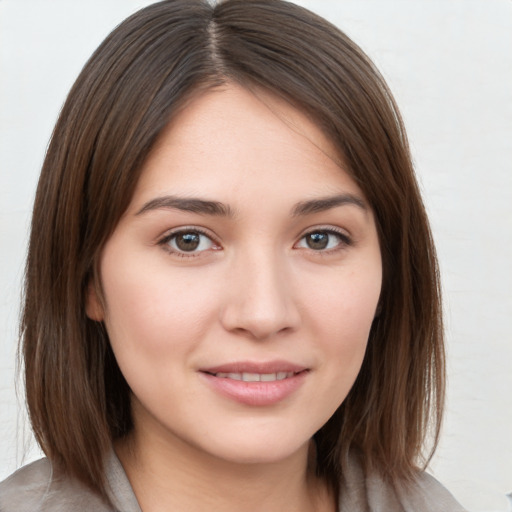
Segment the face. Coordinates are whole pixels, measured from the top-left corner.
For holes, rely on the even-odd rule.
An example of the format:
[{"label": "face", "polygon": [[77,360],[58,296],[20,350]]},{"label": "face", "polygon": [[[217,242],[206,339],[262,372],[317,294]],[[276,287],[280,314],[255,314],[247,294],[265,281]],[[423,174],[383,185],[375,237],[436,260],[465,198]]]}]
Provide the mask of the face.
[{"label": "face", "polygon": [[104,302],[102,306],[92,290],[88,299],[88,316],[105,322],[115,356],[131,390],[135,429],[172,445],[185,445],[214,457],[237,462],[269,462],[284,459],[302,449],[345,399],[360,369],[381,289],[381,257],[373,214],[360,189],[344,170],[335,150],[317,126],[304,115],[266,92],[253,93],[232,84],[200,94],[166,128],[145,164],[131,203],[103,250],[100,266]]}]

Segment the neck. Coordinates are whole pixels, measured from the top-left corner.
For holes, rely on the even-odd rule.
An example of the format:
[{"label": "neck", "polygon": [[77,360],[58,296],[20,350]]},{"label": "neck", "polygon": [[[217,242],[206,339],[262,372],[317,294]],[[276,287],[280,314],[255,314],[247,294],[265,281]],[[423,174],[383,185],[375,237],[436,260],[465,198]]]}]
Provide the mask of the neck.
[{"label": "neck", "polygon": [[286,459],[275,462],[246,464],[226,461],[205,453],[177,438],[171,443],[139,433],[135,431],[116,445],[116,451],[123,465],[143,512],[156,512],[170,510],[185,510],[193,512],[206,510],[228,512],[278,512],[289,511],[298,512],[327,511],[334,511],[334,501],[325,484],[314,475],[314,469],[308,462],[309,449],[307,445]]}]

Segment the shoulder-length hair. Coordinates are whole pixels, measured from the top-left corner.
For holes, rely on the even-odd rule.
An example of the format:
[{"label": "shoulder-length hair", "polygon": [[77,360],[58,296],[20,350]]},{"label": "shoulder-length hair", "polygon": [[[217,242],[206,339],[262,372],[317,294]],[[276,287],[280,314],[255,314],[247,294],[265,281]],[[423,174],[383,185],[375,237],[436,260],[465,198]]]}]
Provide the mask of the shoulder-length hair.
[{"label": "shoulder-length hair", "polygon": [[21,333],[21,352],[24,358],[27,404],[36,439],[54,465],[106,497],[103,457],[114,441],[131,430],[130,391],[114,358],[104,326],[87,318],[85,307],[87,288],[98,283],[98,260],[103,247],[129,203],[144,162],[160,133],[193,93],[228,82],[264,89],[276,93],[312,117],[337,147],[350,174],[362,190],[374,212],[383,261],[383,283],[378,314],[373,324],[362,368],[347,398],[324,427],[315,434],[318,473],[336,489],[340,481],[344,456],[355,447],[367,469],[376,469],[392,481],[410,478],[434,451],[421,455],[428,432],[435,448],[439,433],[444,392],[444,361],[438,269],[430,229],[415,178],[401,117],[385,82],[363,51],[333,25],[301,7],[279,0],[228,0],[212,6],[205,0],[167,0],[150,6],[129,17],[108,36],[86,64],[68,96],[54,130],[41,173],[34,207],[26,272],[24,308]]}]

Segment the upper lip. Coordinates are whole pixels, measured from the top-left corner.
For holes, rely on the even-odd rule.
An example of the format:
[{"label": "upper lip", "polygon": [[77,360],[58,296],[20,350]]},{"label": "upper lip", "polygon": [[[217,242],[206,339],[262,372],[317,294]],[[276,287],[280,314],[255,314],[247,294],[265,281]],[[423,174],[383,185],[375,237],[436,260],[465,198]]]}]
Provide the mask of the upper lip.
[{"label": "upper lip", "polygon": [[298,373],[309,369],[305,366],[286,361],[278,360],[273,361],[262,362],[246,361],[241,361],[222,364],[210,367],[201,368],[199,371],[212,374],[221,373],[245,373],[266,374],[279,373],[277,372]]}]

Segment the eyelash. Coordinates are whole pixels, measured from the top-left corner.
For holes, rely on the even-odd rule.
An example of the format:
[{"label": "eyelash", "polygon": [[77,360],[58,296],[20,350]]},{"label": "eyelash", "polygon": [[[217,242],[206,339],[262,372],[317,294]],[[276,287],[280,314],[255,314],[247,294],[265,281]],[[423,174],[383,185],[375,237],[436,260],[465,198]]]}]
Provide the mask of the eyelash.
[{"label": "eyelash", "polygon": [[166,251],[173,255],[184,258],[189,258],[198,257],[203,251],[196,252],[190,251],[191,252],[177,250],[170,247],[169,243],[179,235],[192,234],[196,234],[201,235],[209,239],[214,246],[219,246],[215,240],[210,233],[206,232],[206,231],[196,227],[185,228],[181,228],[166,235],[159,241],[158,240],[158,245],[162,246]]},{"label": "eyelash", "polygon": [[[174,249],[168,244],[179,235],[192,234],[197,234],[206,237],[213,245],[218,247],[219,245],[211,235],[211,234],[200,228],[194,227],[181,228],[166,235],[158,241],[158,245],[162,246],[168,253],[184,258],[190,258],[197,257],[206,250],[196,252],[194,251],[187,252]],[[325,256],[347,248],[353,245],[353,240],[345,233],[331,227],[327,228],[320,227],[308,231],[302,235],[294,246],[311,235],[321,233],[329,235],[333,235],[337,237],[339,241],[336,247],[323,250],[316,250],[309,247],[299,248],[309,250],[314,253],[320,255]]]},{"label": "eyelash", "polygon": [[340,230],[330,227],[322,228],[324,227],[317,227],[310,230],[305,233],[300,237],[299,242],[300,242],[309,236],[320,233],[329,235],[333,235],[338,238],[339,243],[334,247],[329,249],[321,250],[315,250],[311,248],[304,248],[311,251],[316,255],[325,256],[336,253],[341,250],[343,250],[353,245],[353,240],[344,232]]}]

